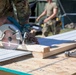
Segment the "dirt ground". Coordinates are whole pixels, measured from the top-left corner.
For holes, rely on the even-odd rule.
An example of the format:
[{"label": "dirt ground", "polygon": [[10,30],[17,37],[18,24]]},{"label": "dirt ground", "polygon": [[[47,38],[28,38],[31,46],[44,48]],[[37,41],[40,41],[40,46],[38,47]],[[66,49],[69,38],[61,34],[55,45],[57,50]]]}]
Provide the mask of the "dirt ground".
[{"label": "dirt ground", "polygon": [[[45,58],[46,59],[33,58],[32,55],[25,56],[23,57],[8,61],[4,63],[2,63],[2,66],[8,68],[20,71],[32,74],[33,75],[71,75],[75,73],[76,73],[76,58],[69,57],[69,58],[64,56],[66,55],[63,53],[56,55]],[[75,48],[74,50],[76,50]]]}]

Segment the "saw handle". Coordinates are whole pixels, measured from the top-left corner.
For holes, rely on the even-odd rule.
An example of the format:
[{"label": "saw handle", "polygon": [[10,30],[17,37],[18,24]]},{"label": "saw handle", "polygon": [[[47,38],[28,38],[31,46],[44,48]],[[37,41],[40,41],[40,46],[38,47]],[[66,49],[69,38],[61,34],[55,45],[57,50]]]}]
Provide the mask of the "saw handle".
[{"label": "saw handle", "polygon": [[9,26],[9,30],[10,29],[14,32],[13,35],[17,33],[18,31],[19,30],[15,30]]},{"label": "saw handle", "polygon": [[14,29],[9,26],[8,28],[12,30],[14,32],[16,32]]}]

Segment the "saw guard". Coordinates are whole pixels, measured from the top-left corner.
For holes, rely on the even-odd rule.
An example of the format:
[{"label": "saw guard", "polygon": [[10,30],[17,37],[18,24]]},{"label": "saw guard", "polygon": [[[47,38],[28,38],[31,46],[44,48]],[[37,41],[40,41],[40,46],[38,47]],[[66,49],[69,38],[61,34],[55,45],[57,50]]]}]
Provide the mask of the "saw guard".
[{"label": "saw guard", "polygon": [[17,27],[11,24],[5,24],[1,26],[0,27],[0,39],[2,42],[3,47],[7,49],[16,49],[18,46],[20,41],[22,41],[22,37],[21,33]]},{"label": "saw guard", "polygon": [[2,40],[2,44],[4,48],[9,49],[16,49],[18,47],[19,43],[20,42],[16,39],[16,35],[12,35],[12,31],[11,30],[7,30],[6,29],[5,34]]},{"label": "saw guard", "polygon": [[20,31],[15,25],[11,24],[5,24],[1,26],[0,27],[0,40],[3,38],[4,34],[4,32],[8,30],[13,30],[11,31],[16,32],[16,39],[21,40],[22,40],[22,36]]}]

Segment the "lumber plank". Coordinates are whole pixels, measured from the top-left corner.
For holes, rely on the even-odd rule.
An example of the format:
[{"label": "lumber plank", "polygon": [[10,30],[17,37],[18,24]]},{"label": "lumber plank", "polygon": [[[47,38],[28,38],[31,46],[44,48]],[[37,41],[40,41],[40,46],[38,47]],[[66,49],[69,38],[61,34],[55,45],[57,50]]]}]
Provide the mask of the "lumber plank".
[{"label": "lumber plank", "polygon": [[[52,47],[50,48],[49,46],[39,45],[36,44],[30,45],[25,44],[27,45],[19,45],[18,49],[23,50],[27,51],[25,50],[29,51],[33,51],[32,52],[33,57],[38,58],[43,58],[56,54],[70,49],[75,48],[76,48],[76,43],[74,42],[71,42],[67,43],[57,44],[56,47]],[[23,46],[24,46],[24,47],[23,48]]]},{"label": "lumber plank", "polygon": [[33,57],[36,58],[42,59],[45,58],[44,55],[45,57],[44,52],[32,52]]},{"label": "lumber plank", "polygon": [[12,50],[8,49],[10,50],[7,50],[0,48],[0,62],[2,62],[13,59],[19,57],[31,54],[31,52],[30,52],[24,51],[26,52],[22,51]]},{"label": "lumber plank", "polygon": [[[28,51],[34,51],[34,52],[44,52],[45,53],[45,52],[49,52],[50,51],[50,47],[49,46],[39,45],[38,44],[33,44],[33,45],[32,44],[30,45],[25,44],[25,48],[22,45],[19,45],[18,49],[20,49],[20,50],[28,50]],[[25,49],[26,48],[26,49]]]},{"label": "lumber plank", "polygon": [[[28,50],[26,51],[31,51],[33,55],[33,56],[39,58],[37,57],[42,58],[43,58],[56,54],[70,49],[75,48],[76,48],[76,36],[75,38],[76,34],[76,30],[72,31],[60,34],[51,36],[50,37],[40,38],[38,39],[40,44],[41,45],[35,44],[31,44],[27,45],[29,44],[19,45],[18,49],[21,50],[26,50],[24,51]],[[56,46],[53,46],[51,45],[55,45]],[[51,46],[51,48],[49,47]]]},{"label": "lumber plank", "polygon": [[[25,50],[29,51],[42,52],[49,52],[50,51],[50,47],[48,46],[41,45],[35,44],[25,44],[23,45],[19,45],[17,49],[17,50],[21,50],[25,51],[23,50],[27,51]],[[1,41],[0,43],[0,49],[2,46]]]},{"label": "lumber plank", "polygon": [[76,43],[66,43],[58,45],[57,46],[56,48],[50,48],[50,51],[45,53],[43,52],[33,52],[33,56],[36,58],[44,58],[49,56],[54,55],[67,50],[74,48],[76,48]]}]

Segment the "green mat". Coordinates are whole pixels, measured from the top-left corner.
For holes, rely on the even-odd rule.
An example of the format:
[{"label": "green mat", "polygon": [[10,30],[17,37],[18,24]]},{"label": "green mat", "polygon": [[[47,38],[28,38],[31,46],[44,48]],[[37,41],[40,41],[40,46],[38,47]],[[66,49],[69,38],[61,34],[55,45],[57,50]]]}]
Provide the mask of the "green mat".
[{"label": "green mat", "polygon": [[17,71],[8,69],[3,67],[0,67],[0,75],[31,75],[33,74],[29,74]]}]

